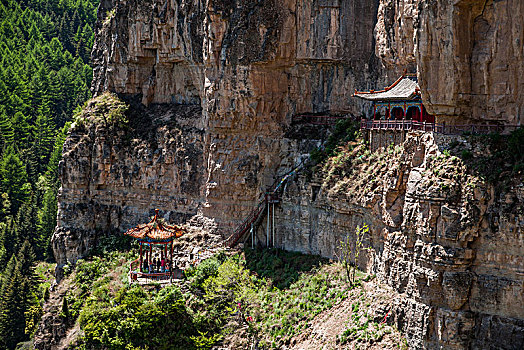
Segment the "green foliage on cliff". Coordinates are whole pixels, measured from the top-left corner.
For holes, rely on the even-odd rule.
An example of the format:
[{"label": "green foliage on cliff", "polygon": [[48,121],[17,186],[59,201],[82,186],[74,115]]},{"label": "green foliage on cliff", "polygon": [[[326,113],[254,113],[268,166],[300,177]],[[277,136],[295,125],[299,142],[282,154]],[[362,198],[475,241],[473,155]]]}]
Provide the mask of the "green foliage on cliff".
[{"label": "green foliage on cliff", "polygon": [[87,125],[96,124],[100,124],[109,129],[124,128],[128,126],[128,120],[125,114],[129,107],[125,102],[118,98],[117,94],[106,92],[89,101],[84,108],[79,108],[74,115],[74,121],[73,128],[83,128]]},{"label": "green foliage on cliff", "polygon": [[334,155],[338,152],[340,146],[344,145],[351,141],[355,140],[359,134],[359,124],[348,117],[347,119],[338,120],[331,134],[323,146],[324,147],[313,150],[310,155],[311,160],[314,165],[324,162],[328,158]]},{"label": "green foliage on cliff", "polygon": [[[9,261],[15,261],[22,251],[24,241],[28,242],[37,259],[52,259],[49,242],[51,234],[56,224],[58,180],[58,163],[61,157],[62,147],[74,109],[90,97],[89,87],[92,79],[92,69],[89,65],[90,53],[94,38],[93,27],[99,0],[1,0],[0,6],[0,241],[0,276],[3,281],[12,281],[12,285],[22,289],[24,279],[29,278],[29,270],[4,269]],[[39,309],[32,304],[21,302],[16,305],[9,303],[0,303],[0,311],[4,329],[10,329],[10,340],[5,340],[8,333],[0,332],[0,338],[4,347],[14,348],[16,341],[26,340],[36,327]]]}]

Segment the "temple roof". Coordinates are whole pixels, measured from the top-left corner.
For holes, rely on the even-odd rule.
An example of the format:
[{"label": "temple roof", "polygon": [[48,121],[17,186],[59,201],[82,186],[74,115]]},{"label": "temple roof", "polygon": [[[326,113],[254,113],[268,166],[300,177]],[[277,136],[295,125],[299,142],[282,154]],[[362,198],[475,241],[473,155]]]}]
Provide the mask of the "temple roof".
[{"label": "temple roof", "polygon": [[418,98],[419,94],[419,87],[416,76],[408,75],[403,75],[396,81],[390,86],[385,88],[384,90],[376,91],[372,90],[368,92],[361,92],[355,91],[353,96],[372,101],[389,101],[412,100]]},{"label": "temple roof", "polygon": [[173,239],[181,236],[185,233],[187,233],[187,230],[181,227],[174,225],[168,225],[158,218],[158,209],[156,209],[154,218],[150,222],[146,224],[141,224],[134,228],[127,231],[124,234],[145,242],[159,242],[163,243],[172,241]]}]

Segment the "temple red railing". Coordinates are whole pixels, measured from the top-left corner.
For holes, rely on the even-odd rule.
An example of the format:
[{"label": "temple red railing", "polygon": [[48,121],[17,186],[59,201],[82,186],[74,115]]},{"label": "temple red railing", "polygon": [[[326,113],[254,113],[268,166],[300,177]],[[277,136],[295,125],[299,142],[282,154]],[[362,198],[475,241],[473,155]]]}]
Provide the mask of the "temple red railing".
[{"label": "temple red railing", "polygon": [[398,130],[403,131],[417,130],[431,132],[436,132],[444,134],[460,134],[467,133],[478,134],[501,133],[508,131],[512,131],[520,127],[516,125],[504,125],[486,124],[482,125],[476,124],[454,125],[448,125],[436,123],[421,122],[408,120],[371,120],[361,119],[361,129],[374,130]]}]

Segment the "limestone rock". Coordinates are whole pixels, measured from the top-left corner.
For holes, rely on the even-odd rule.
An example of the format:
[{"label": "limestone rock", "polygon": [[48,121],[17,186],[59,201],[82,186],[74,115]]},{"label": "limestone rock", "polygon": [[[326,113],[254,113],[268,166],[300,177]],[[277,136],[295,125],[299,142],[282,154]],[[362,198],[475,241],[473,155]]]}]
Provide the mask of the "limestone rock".
[{"label": "limestone rock", "polygon": [[523,27],[524,3],[519,0],[498,1],[488,0],[446,0],[442,1],[416,0],[380,0],[375,33],[377,55],[389,73],[389,84],[395,79],[392,75],[398,75],[401,70],[406,69],[417,73],[424,103],[429,112],[440,116],[439,120],[451,123],[477,123],[481,121],[522,124],[524,120],[521,111],[524,105],[524,99],[520,93],[524,87],[523,83],[519,77],[524,73]]},{"label": "limestone rock", "polygon": [[[310,181],[303,175],[288,185],[280,208],[276,210],[276,247],[337,258],[341,241],[347,236],[353,241],[356,227],[365,223],[372,229],[364,244],[373,250],[361,252],[360,266],[392,287],[400,296],[394,303],[392,318],[399,328],[406,334],[410,348],[436,349],[442,347],[453,349],[488,348],[494,344],[505,349],[520,349],[524,344],[521,336],[524,311],[522,270],[524,255],[524,244],[522,233],[524,218],[524,187],[517,176],[504,191],[467,173],[458,158],[442,154],[439,149],[453,141],[462,145],[466,140],[462,138],[414,132],[409,134],[403,148],[373,155],[369,164],[360,162],[358,157],[347,164],[352,170],[344,177],[330,176],[323,173],[315,174]],[[498,225],[489,224],[497,216]],[[336,173],[332,168],[327,173]],[[260,232],[260,241],[265,236]]]}]

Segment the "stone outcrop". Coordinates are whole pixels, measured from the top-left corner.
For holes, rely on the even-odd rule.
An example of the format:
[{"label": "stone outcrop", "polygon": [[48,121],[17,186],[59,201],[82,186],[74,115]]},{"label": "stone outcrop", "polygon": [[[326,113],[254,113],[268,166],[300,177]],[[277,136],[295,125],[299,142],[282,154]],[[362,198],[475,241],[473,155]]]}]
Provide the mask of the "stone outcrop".
[{"label": "stone outcrop", "polygon": [[[96,244],[99,235],[110,232],[120,232],[148,220],[154,213],[154,208],[161,208],[161,215],[170,222],[184,223],[197,214],[205,182],[202,170],[204,166],[204,133],[201,120],[201,110],[199,106],[156,105],[146,111],[132,102],[128,117],[130,121],[123,126],[113,125],[101,119],[100,115],[108,115],[111,108],[119,100],[114,96],[104,94],[90,102],[79,119],[73,126],[64,145],[63,160],[60,164],[59,171],[62,184],[59,194],[58,226],[52,238],[53,250],[58,263],[74,262]],[[110,105],[108,110],[102,110],[105,103]]]},{"label": "stone outcrop", "polygon": [[[377,155],[360,152],[336,161],[310,181],[303,175],[287,186],[281,206],[275,209],[276,233],[275,245],[282,248],[327,256],[335,258],[340,255],[340,243],[348,234],[353,242],[357,225],[369,224],[370,230],[365,243],[374,250],[361,259],[361,267],[377,274],[378,278],[394,288],[402,297],[396,299],[392,310],[396,324],[406,332],[410,348],[438,348],[442,346],[448,349],[488,348],[494,344],[503,349],[520,349],[524,344],[524,282],[522,277],[524,260],[524,242],[522,234],[524,219],[524,188],[521,176],[513,179],[501,188],[466,170],[466,166],[458,157],[450,156],[448,151],[441,153],[441,148],[449,148],[451,143],[468,145],[468,140],[421,133],[410,133],[404,145]],[[473,154],[484,155],[489,152],[485,147],[476,148],[468,146]],[[258,240],[266,242],[261,231]]]}]

